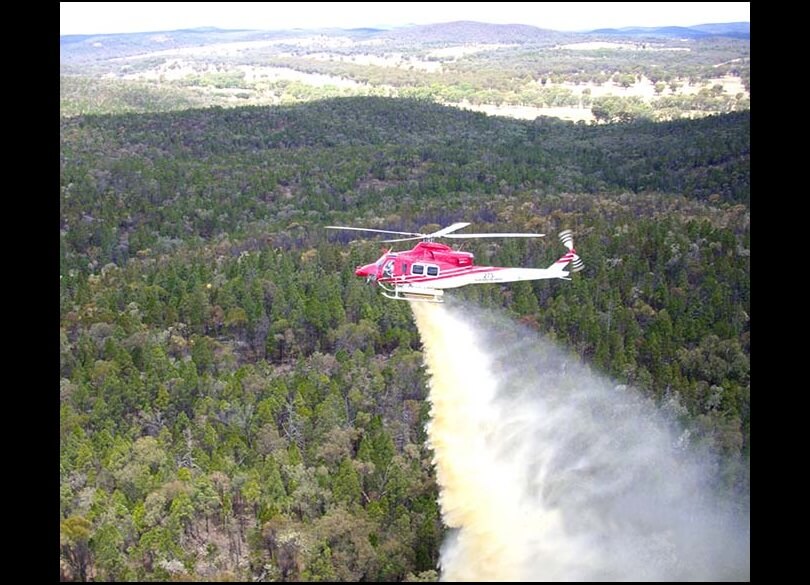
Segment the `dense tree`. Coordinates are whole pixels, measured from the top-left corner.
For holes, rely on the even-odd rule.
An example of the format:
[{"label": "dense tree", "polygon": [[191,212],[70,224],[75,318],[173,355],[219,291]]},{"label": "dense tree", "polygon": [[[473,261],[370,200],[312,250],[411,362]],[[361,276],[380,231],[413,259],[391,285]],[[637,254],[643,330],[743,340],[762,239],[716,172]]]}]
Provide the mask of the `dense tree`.
[{"label": "dense tree", "polygon": [[[320,102],[298,107],[197,110],[158,115],[86,116],[62,122],[62,238],[60,262],[60,550],[66,579],[297,579],[434,580],[443,529],[424,426],[428,419],[427,388],[419,338],[407,304],[389,301],[354,276],[354,267],[380,256],[380,244],[321,229],[323,225],[361,225],[410,232],[463,220],[476,222],[476,231],[554,231],[572,227],[586,270],[561,287],[542,282],[462,288],[449,295],[502,310],[575,351],[596,368],[667,406],[696,440],[720,453],[719,489],[747,490],[750,449],[750,241],[748,113],[664,123],[638,122],[587,127],[546,119],[520,123],[413,101],[374,98]],[[466,244],[480,264],[548,267],[561,250],[549,241],[481,241]]]}]

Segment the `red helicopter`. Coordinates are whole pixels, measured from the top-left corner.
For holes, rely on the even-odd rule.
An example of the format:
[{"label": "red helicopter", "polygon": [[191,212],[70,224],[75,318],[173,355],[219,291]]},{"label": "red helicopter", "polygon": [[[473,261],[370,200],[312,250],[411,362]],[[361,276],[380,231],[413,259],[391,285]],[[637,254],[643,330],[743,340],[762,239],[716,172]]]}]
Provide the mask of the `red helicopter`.
[{"label": "red helicopter", "polygon": [[[327,229],[351,230],[410,236],[403,238],[384,240],[382,242],[394,242],[423,240],[410,250],[398,252],[389,250],[373,263],[357,267],[354,273],[360,277],[365,277],[368,282],[376,282],[383,290],[383,295],[391,299],[415,301],[442,302],[443,289],[455,288],[471,284],[481,284],[554,278],[570,280],[569,274],[583,269],[584,265],[573,248],[573,233],[570,229],[559,233],[560,241],[569,251],[546,269],[475,266],[473,253],[454,250],[449,246],[433,241],[438,238],[448,238],[541,237],[546,234],[515,233],[453,234],[471,223],[459,222],[429,234],[340,226],[326,226]],[[563,270],[571,263],[570,271]]]}]

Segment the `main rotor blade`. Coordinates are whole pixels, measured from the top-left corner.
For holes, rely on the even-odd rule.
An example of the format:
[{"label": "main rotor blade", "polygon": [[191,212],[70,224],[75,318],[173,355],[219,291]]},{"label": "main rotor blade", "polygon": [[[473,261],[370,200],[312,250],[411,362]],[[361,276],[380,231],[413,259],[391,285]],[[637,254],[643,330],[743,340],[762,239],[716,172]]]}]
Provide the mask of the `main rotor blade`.
[{"label": "main rotor blade", "polygon": [[422,240],[426,239],[426,236],[417,236],[415,237],[404,238],[398,239],[393,239],[381,240],[381,242],[399,242],[415,240]]},{"label": "main rotor blade", "polygon": [[546,235],[544,234],[516,233],[484,233],[480,234],[454,234],[444,235],[445,238],[483,238],[506,237],[542,237]]},{"label": "main rotor blade", "polygon": [[435,238],[436,237],[443,237],[451,232],[456,231],[471,224],[468,222],[458,222],[449,226],[427,235],[427,237]]},{"label": "main rotor blade", "polygon": [[385,230],[374,229],[368,228],[361,228],[342,226],[325,226],[326,229],[336,229],[358,231],[362,231],[392,234],[404,235],[417,236],[421,238],[427,237],[427,235],[418,233],[408,232],[404,232]]}]

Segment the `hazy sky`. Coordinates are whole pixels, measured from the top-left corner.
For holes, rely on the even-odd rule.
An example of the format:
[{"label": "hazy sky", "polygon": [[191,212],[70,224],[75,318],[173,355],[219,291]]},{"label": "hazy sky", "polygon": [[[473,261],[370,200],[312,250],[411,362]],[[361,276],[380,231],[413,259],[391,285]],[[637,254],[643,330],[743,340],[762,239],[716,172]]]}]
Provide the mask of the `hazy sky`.
[{"label": "hazy sky", "polygon": [[274,30],[291,28],[354,27],[436,23],[457,20],[470,20],[493,23],[527,24],[550,29],[571,31],[607,27],[679,25],[684,26],[705,23],[750,21],[750,2],[429,2],[189,2],[60,2],[60,34],[91,34],[158,31],[207,26],[222,28],[240,28]]}]

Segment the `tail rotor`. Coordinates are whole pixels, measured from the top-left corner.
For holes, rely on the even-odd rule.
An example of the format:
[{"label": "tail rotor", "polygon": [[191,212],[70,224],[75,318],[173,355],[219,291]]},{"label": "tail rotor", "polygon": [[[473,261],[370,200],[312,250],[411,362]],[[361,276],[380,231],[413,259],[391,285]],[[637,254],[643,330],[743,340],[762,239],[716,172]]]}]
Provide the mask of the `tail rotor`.
[{"label": "tail rotor", "polygon": [[584,263],[576,253],[574,248],[573,235],[573,231],[569,229],[559,233],[559,238],[562,243],[573,255],[571,256],[565,255],[570,258],[570,272],[579,272],[585,267]]}]

